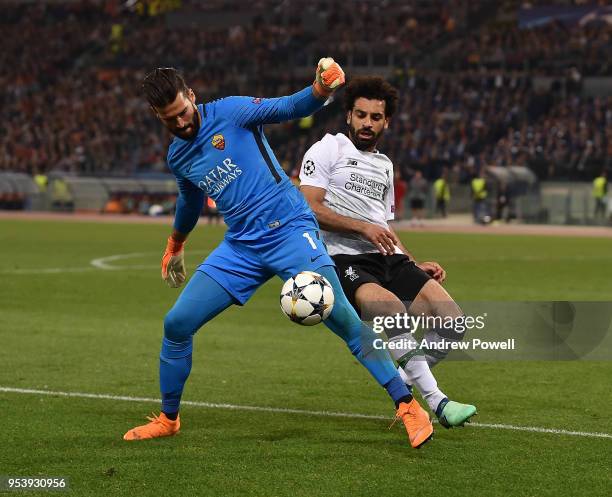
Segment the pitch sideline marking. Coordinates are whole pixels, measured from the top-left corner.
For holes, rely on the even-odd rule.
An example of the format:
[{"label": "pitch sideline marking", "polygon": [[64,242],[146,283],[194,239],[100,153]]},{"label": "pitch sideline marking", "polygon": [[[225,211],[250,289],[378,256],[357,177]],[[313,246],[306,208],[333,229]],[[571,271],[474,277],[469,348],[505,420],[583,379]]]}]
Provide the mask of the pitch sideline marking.
[{"label": "pitch sideline marking", "polygon": [[[242,410],[274,413],[306,415],[313,416],[358,419],[389,420],[390,416],[373,415],[345,412],[321,411],[271,407],[202,402],[198,401],[181,401],[183,405],[215,409]],[[154,403],[159,404],[159,399],[144,397],[123,396],[77,392],[68,392],[4,387],[0,386],[0,392],[24,394],[44,395],[66,397],[111,400],[131,402]],[[573,431],[530,426],[524,426],[490,423],[484,423],[472,422],[470,426],[485,428],[541,433],[560,435],[608,439],[612,439],[612,434],[605,433]]]}]

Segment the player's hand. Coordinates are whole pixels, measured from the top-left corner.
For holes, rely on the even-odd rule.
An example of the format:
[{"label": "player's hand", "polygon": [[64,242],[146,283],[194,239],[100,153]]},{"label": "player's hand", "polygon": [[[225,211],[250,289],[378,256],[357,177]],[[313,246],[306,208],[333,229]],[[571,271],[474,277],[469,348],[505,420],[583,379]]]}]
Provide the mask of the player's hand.
[{"label": "player's hand", "polygon": [[438,263],[434,262],[424,262],[416,265],[419,268],[428,274],[433,278],[439,283],[443,283],[446,278],[446,272]]},{"label": "player's hand", "polygon": [[186,280],[186,272],[184,262],[184,242],[177,242],[172,236],[168,238],[167,244],[161,263],[161,272],[163,280],[171,287],[174,288],[180,287]]},{"label": "player's hand", "polygon": [[337,62],[332,58],[329,57],[320,59],[316,71],[316,77],[314,82],[314,86],[316,93],[323,97],[328,97],[338,88],[345,83],[345,76],[344,72]]},{"label": "player's hand", "polygon": [[376,245],[381,254],[386,255],[392,255],[396,253],[396,246],[399,242],[395,234],[380,226],[368,223],[364,223],[364,227],[361,233],[366,239]]}]

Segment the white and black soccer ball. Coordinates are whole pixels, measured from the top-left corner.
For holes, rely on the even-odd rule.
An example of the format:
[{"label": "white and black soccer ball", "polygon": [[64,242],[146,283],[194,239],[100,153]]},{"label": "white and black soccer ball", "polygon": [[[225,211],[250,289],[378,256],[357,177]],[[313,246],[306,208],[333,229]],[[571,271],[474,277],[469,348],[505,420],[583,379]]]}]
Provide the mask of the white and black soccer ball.
[{"label": "white and black soccer ball", "polygon": [[284,284],[281,291],[280,300],[281,309],[291,320],[299,324],[309,326],[317,324],[328,317],[332,310],[334,302],[334,295],[332,286],[327,279],[317,273],[309,271],[304,271],[289,279]]}]

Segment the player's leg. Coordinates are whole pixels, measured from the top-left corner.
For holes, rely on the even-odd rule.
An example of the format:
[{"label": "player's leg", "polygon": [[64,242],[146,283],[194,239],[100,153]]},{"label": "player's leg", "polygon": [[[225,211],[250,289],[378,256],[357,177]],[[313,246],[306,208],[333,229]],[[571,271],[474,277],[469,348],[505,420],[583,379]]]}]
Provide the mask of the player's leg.
[{"label": "player's leg", "polygon": [[202,326],[236,301],[226,290],[207,274],[201,271],[196,271],[172,308],[164,319],[164,335],[160,354],[159,377],[162,402],[160,417],[149,418],[150,423],[133,428],[124,435],[124,440],[138,440],[173,435],[177,433],[180,427],[180,420],[178,415],[181,398],[186,381],[190,373],[192,364],[193,336]]},{"label": "player's leg", "polygon": [[171,419],[175,419],[179,410],[180,401],[185,383],[191,371],[193,343],[193,336],[205,324],[231,305],[238,302],[231,294],[209,275],[202,271],[196,271],[172,308],[167,314],[164,320],[164,334],[160,356],[160,386],[162,401],[162,412]]},{"label": "player's leg", "polygon": [[[394,276],[387,282],[386,287],[404,303],[410,303],[407,312],[411,315],[437,316],[457,318],[463,316],[462,311],[442,286],[429,276],[412,262],[400,256],[392,256],[398,260],[389,266],[389,273]],[[416,385],[424,396],[421,386],[416,383],[426,365],[431,368],[447,355],[448,351],[447,342],[461,340],[464,334],[451,329],[432,329],[426,328],[424,334],[428,347],[423,351],[426,361],[419,355],[407,356],[398,360],[401,367],[406,375],[406,379]],[[475,406],[450,400],[446,397],[440,399],[435,394],[428,402],[429,406],[436,415],[443,426],[448,427],[461,425],[467,421],[477,412]],[[427,388],[426,383],[422,388]]]},{"label": "player's leg", "polygon": [[[345,275],[342,279],[342,285],[349,301],[360,312],[361,317],[369,321],[376,316],[387,316],[406,313],[404,301],[383,286],[383,281],[387,282],[395,276],[394,271],[389,271],[388,258],[377,254],[366,254],[355,256],[345,255],[333,256],[340,273]],[[398,371],[406,383],[417,388],[434,413],[447,396],[439,389],[437,382],[430,369],[418,344],[410,330],[400,329],[386,329],[387,335],[392,345],[389,349],[391,355],[399,364]],[[429,278],[424,272],[416,278],[401,273],[401,265],[392,269],[400,272],[399,278],[402,282],[402,295],[415,296]],[[393,260],[408,259],[402,256],[393,256]]]},{"label": "player's leg", "polygon": [[259,286],[269,278],[270,274],[263,269],[256,258],[252,258],[246,253],[239,252],[229,243],[223,242],[204,262],[195,273],[164,320],[164,334],[160,356],[160,387],[162,398],[162,412],[159,417],[150,418],[151,422],[128,431],[123,438],[127,440],[153,438],[176,434],[180,426],[178,415],[180,401],[185,383],[190,373],[192,360],[193,336],[202,326],[232,304],[244,304]]},{"label": "player's leg", "polygon": [[[433,279],[429,279],[417,293],[409,307],[408,312],[412,315],[419,315],[443,317],[445,318],[450,317],[455,320],[464,316],[463,312],[459,306],[439,283]],[[440,327],[425,330],[424,338],[429,346],[424,354],[431,368],[436,365],[448,355],[449,348],[444,345],[454,341],[461,341],[464,337],[466,333]],[[412,269],[412,273],[417,272]],[[417,267],[416,270],[421,271]]]},{"label": "player's leg", "polygon": [[[420,347],[410,330],[401,330],[387,329],[389,343],[393,344],[389,349],[391,355],[398,364],[400,373],[406,383],[417,388],[433,413],[447,396],[439,388],[436,380],[431,371]],[[390,316],[406,313],[406,308],[403,302],[394,294],[379,284],[369,282],[359,286],[355,293],[355,303],[361,311],[362,318],[366,314],[371,317],[378,316]]]}]

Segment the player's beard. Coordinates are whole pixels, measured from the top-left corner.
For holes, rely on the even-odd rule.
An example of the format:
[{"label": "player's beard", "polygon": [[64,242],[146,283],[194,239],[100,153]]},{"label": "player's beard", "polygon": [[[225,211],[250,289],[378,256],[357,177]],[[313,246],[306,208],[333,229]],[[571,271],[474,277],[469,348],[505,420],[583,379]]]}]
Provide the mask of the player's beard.
[{"label": "player's beard", "polygon": [[350,138],[353,143],[358,150],[362,150],[375,149],[378,142],[384,131],[384,127],[379,133],[376,133],[370,129],[366,131],[370,131],[371,135],[366,137],[365,137],[359,133],[367,130],[361,129],[357,130],[349,123],[349,132]]},{"label": "player's beard", "polygon": [[191,103],[194,111],[193,118],[193,122],[186,127],[181,130],[176,129],[172,131],[176,136],[184,140],[193,140],[197,135],[199,131],[201,125],[201,121],[199,113],[197,107],[194,103]]}]

